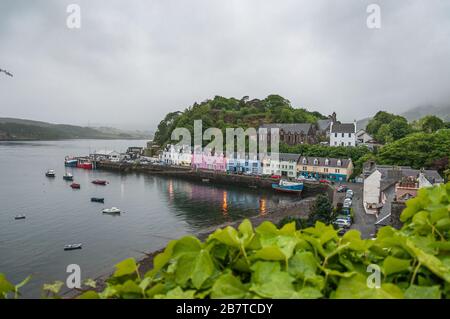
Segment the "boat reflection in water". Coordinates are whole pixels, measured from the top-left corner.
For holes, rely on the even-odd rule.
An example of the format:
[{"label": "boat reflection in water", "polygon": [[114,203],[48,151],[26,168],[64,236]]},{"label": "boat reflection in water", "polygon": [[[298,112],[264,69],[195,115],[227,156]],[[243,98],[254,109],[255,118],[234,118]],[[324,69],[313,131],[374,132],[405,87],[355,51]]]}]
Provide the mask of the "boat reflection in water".
[{"label": "boat reflection in water", "polygon": [[146,177],[147,182],[151,180],[160,191],[161,193],[166,195],[168,204],[172,207],[171,212],[179,219],[183,220],[190,225],[192,230],[197,230],[231,221],[254,216],[266,216],[270,210],[272,210],[278,206],[300,200],[296,197],[282,194],[278,194],[269,190],[254,190],[233,186],[225,186],[214,184],[194,183],[183,180]]}]

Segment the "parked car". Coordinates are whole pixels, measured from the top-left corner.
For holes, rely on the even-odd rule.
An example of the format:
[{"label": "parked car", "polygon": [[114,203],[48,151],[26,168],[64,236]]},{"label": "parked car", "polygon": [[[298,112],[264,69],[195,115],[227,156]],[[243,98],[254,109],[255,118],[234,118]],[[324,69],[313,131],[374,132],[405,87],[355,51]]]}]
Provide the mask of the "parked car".
[{"label": "parked car", "polygon": [[352,200],[350,198],[346,198],[344,201],[343,206],[343,208],[348,208],[352,206]]},{"label": "parked car", "polygon": [[315,177],[311,177],[307,176],[309,177],[305,177],[305,179],[303,180],[313,182],[317,182],[317,179],[313,178]]},{"label": "parked car", "polygon": [[320,179],[319,182],[323,184],[331,184],[331,181],[324,179]]},{"label": "parked car", "polygon": [[349,199],[353,198],[354,192],[350,189],[349,188],[346,192],[346,198],[351,198]]},{"label": "parked car", "polygon": [[338,233],[338,235],[343,236],[348,230],[349,229],[343,228],[339,228]]},{"label": "parked car", "polygon": [[245,174],[244,175],[250,176],[253,175],[252,171],[247,171],[243,173]]},{"label": "parked car", "polygon": [[274,179],[281,179],[281,176],[279,175],[272,175],[271,178]]},{"label": "parked car", "polygon": [[337,189],[337,192],[342,193],[347,191],[348,189],[348,187],[344,185],[340,185]]},{"label": "parked car", "polygon": [[337,219],[332,223],[339,227],[347,228],[351,226],[351,222],[347,219],[339,218]]},{"label": "parked car", "polygon": [[298,181],[304,181],[306,179],[305,176],[301,175],[300,175],[295,179]]}]

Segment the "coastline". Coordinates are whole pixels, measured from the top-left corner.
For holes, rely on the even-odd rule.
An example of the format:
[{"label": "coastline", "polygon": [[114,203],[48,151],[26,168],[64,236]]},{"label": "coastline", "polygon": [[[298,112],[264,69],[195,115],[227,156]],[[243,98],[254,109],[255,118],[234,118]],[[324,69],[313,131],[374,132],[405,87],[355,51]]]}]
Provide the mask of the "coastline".
[{"label": "coastline", "polygon": [[[203,241],[216,230],[222,228],[229,226],[236,227],[245,219],[249,219],[252,223],[253,227],[255,228],[265,221],[269,221],[276,224],[284,218],[288,216],[299,217],[307,217],[310,212],[310,205],[315,200],[315,196],[304,198],[298,202],[294,202],[286,205],[281,205],[269,211],[264,215],[257,215],[246,218],[241,218],[237,220],[220,224],[215,226],[206,227],[194,233],[186,234],[186,236],[194,236]],[[76,297],[87,290],[93,290],[99,292],[103,290],[106,286],[106,282],[112,275],[115,269],[112,269],[107,273],[100,275],[93,279],[96,283],[96,288],[85,287],[75,290],[69,290],[60,294],[65,298],[71,299]],[[170,240],[168,240],[163,248],[149,252],[143,252],[144,256],[137,260],[140,269],[138,269],[140,276],[144,276],[146,272],[147,272],[153,268],[153,260],[158,254],[162,253]]]}]

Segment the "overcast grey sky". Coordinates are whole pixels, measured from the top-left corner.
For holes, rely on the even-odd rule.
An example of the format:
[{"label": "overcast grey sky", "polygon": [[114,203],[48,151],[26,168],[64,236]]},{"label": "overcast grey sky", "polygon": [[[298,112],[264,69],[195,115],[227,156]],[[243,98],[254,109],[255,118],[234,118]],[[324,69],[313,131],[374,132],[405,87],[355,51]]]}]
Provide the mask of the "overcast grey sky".
[{"label": "overcast grey sky", "polygon": [[[92,0],[0,0],[0,67],[14,73],[14,79],[0,74],[0,117],[8,116],[64,123],[134,124],[151,129],[170,111],[181,110],[192,104],[214,96],[263,98],[273,93],[289,98],[293,105],[328,114],[335,110],[341,120],[352,120],[369,116],[381,108],[395,112],[425,104],[447,104],[450,100],[450,0],[389,1],[333,0],[152,0],[148,1]],[[68,30],[66,7],[72,3],[81,5],[82,28]],[[368,29],[366,7],[373,2],[381,6],[381,29]]]}]

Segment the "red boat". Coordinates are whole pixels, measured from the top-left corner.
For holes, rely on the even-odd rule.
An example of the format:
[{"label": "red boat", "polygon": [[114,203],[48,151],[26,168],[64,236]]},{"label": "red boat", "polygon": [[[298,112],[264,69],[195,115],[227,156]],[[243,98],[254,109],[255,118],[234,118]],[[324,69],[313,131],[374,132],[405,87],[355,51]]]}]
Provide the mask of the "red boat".
[{"label": "red boat", "polygon": [[94,184],[99,185],[106,185],[108,182],[104,180],[95,180],[91,182]]},{"label": "red boat", "polygon": [[81,188],[80,184],[76,183],[72,183],[70,186],[71,188],[76,189],[80,189]]},{"label": "red boat", "polygon": [[77,167],[78,168],[86,169],[91,170],[93,169],[93,166],[91,162],[80,162],[82,161],[78,162]]}]

